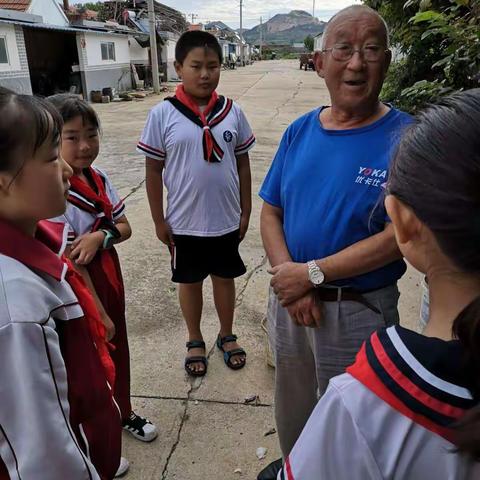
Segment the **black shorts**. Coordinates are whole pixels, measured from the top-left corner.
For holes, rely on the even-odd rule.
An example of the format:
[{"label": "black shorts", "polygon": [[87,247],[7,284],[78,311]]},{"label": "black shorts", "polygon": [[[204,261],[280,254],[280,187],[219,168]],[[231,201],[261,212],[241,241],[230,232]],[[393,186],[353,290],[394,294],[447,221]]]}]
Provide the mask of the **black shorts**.
[{"label": "black shorts", "polygon": [[238,248],[240,243],[238,230],[218,237],[205,237],[182,235],[173,235],[175,246],[170,249],[171,257],[172,277],[172,281],[176,283],[194,283],[202,281],[210,275],[214,275],[223,278],[232,279],[241,276],[246,272],[246,268],[239,254]]}]

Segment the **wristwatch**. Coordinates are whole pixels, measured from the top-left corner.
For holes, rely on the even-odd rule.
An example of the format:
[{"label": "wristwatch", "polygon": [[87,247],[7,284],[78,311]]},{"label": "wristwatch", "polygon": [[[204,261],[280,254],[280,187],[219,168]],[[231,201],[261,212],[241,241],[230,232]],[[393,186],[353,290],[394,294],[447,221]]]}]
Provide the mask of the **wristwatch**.
[{"label": "wristwatch", "polygon": [[313,259],[312,261],[307,262],[308,269],[308,273],[309,281],[313,284],[314,288],[317,288],[321,286],[325,281],[325,277],[324,273]]},{"label": "wristwatch", "polygon": [[100,231],[102,231],[105,235],[105,237],[102,245],[102,249],[108,249],[112,247],[116,238],[115,234],[109,230],[105,229],[101,229]]}]

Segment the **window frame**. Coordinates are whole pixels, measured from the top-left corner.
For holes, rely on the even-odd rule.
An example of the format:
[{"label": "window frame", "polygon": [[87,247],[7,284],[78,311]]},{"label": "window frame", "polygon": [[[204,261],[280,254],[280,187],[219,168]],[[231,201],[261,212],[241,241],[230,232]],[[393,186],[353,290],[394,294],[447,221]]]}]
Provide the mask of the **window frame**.
[{"label": "window frame", "polygon": [[0,40],[3,40],[4,44],[5,52],[6,62],[4,62],[0,61],[0,65],[10,65],[10,61],[8,47],[7,36],[5,35],[0,35]]},{"label": "window frame", "polygon": [[101,55],[102,61],[111,61],[115,62],[116,60],[115,42],[101,42]]}]

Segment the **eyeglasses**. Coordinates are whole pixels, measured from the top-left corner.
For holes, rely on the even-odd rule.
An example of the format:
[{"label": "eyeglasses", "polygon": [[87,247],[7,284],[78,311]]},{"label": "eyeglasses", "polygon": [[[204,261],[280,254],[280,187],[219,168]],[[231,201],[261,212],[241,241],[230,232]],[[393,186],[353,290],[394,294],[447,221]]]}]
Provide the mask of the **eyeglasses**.
[{"label": "eyeglasses", "polygon": [[323,48],[322,52],[330,52],[333,58],[338,61],[348,61],[352,58],[354,53],[357,52],[361,54],[366,62],[377,62],[381,60],[385,53],[386,53],[390,50],[385,49],[378,45],[366,45],[359,49],[354,49],[351,45],[345,44],[336,44],[332,48],[324,49]]}]

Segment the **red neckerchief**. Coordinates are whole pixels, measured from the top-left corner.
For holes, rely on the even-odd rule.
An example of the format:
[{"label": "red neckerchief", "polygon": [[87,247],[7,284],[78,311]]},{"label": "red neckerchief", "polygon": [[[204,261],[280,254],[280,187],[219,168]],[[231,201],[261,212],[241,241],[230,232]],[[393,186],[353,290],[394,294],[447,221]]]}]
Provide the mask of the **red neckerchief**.
[{"label": "red neckerchief", "polygon": [[100,212],[103,212],[105,216],[108,220],[112,220],[113,216],[113,206],[108,196],[101,176],[90,166],[87,171],[95,185],[97,192],[94,189],[90,184],[83,181],[77,175],[73,175],[70,180],[72,190],[77,192],[88,200],[96,205]]},{"label": "red neckerchief", "polygon": [[105,328],[101,320],[92,296],[82,277],[74,271],[71,262],[62,254],[65,246],[64,237],[65,224],[43,220],[38,223],[35,238],[27,235],[8,222],[0,219],[0,253],[15,259],[27,266],[49,275],[58,281],[62,281],[65,262],[68,268],[66,272],[65,279],[72,289],[83,311],[85,320],[96,347],[107,378],[112,388],[115,377],[115,368],[109,353],[107,342],[105,338]]},{"label": "red neckerchief", "polygon": [[[15,259],[22,263],[28,267],[38,270],[49,275],[59,282],[63,279],[64,263],[60,258],[62,242],[61,238],[65,229],[63,224],[53,224],[59,227],[55,233],[53,230],[42,232],[42,227],[45,223],[41,221],[37,227],[36,237],[44,237],[42,238],[36,238],[29,236],[7,221],[0,219],[0,253]],[[42,241],[48,238],[48,241]]]},{"label": "red neckerchief", "polygon": [[204,111],[202,112],[197,104],[190,95],[185,92],[183,84],[179,84],[176,89],[175,96],[183,105],[189,109],[200,119],[203,126],[203,138],[206,149],[207,161],[211,161],[215,143],[216,143],[214,138],[207,118],[208,116],[215,106],[218,100],[218,94],[214,91]]},{"label": "red neckerchief", "polygon": [[91,335],[98,352],[99,357],[112,392],[114,387],[115,377],[115,367],[109,351],[114,349],[113,345],[108,343],[106,339],[106,329],[101,319],[91,292],[80,274],[75,270],[71,261],[65,257],[68,268],[66,275],[66,279],[75,294],[82,309]]}]

